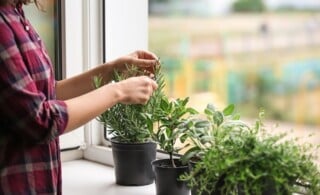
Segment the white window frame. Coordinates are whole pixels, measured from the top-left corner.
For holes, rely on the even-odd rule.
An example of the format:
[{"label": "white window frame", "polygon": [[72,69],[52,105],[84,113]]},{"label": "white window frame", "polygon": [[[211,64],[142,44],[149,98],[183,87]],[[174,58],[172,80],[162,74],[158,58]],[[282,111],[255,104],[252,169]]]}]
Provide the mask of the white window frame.
[{"label": "white window frame", "polygon": [[[98,6],[100,13],[97,17],[97,10],[89,10],[89,15],[92,19],[88,26],[95,25],[93,21],[97,21],[101,18],[100,25],[105,28],[100,30],[102,40],[98,41],[99,43],[103,43],[104,48],[99,51],[103,51],[103,58],[106,62],[116,58],[127,54],[139,49],[147,49],[148,45],[148,0],[141,0],[137,1],[127,0],[102,0]],[[93,119],[87,127],[86,132],[86,140],[88,144],[84,152],[84,158],[89,160],[111,165],[113,165],[112,155],[110,145],[104,138],[104,133],[103,126]],[[99,28],[91,27],[87,29],[95,30]],[[93,48],[97,46],[92,45],[88,48]],[[94,38],[90,34],[91,40]],[[93,12],[96,16],[92,15]],[[94,4],[96,2],[90,2]]]},{"label": "white window frame", "polygon": [[[61,2],[63,9],[63,18],[62,25],[63,33],[62,37],[65,44],[63,50],[63,60],[66,67],[66,77],[68,78],[74,75],[81,73],[98,65],[103,63],[103,55],[102,20],[101,10],[102,0],[89,1],[87,0],[79,0],[76,2],[69,0],[64,0]],[[85,158],[84,152],[92,146],[90,145],[97,145],[101,143],[97,139],[98,135],[92,135],[92,132],[99,132],[99,130],[94,130],[98,126],[92,121],[74,131],[62,136],[61,141],[61,145],[68,145],[68,142],[72,142],[75,134],[81,134],[85,143],[81,143],[79,150],[70,150],[61,152],[62,161],[67,161]]]},{"label": "white window frame", "polygon": [[[67,67],[67,77],[69,77],[68,72],[68,68],[83,64],[83,66],[77,68],[83,71],[93,68],[98,65],[139,49],[147,49],[148,45],[148,0],[141,0],[137,1],[127,0],[96,0],[92,1],[84,0],[78,0],[76,3],[69,0],[64,0],[65,10],[65,44],[66,49],[65,56]],[[105,141],[104,137],[103,126],[95,120],[93,120],[84,126],[84,140],[85,144],[78,150],[62,152],[62,160],[65,161],[80,159],[84,159],[109,165],[113,165],[112,155],[110,145]]]}]

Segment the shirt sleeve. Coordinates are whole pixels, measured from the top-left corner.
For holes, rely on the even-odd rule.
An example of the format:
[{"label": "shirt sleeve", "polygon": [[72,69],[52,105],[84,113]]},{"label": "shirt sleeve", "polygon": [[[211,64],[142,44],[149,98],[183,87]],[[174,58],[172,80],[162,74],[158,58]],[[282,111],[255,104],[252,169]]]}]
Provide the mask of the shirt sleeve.
[{"label": "shirt sleeve", "polygon": [[[29,143],[39,143],[52,140],[63,133],[66,127],[68,119],[67,108],[65,102],[53,99],[49,99],[46,94],[37,88],[36,81],[34,81],[17,45],[14,33],[10,27],[4,21],[0,16],[0,110],[1,108],[0,117],[0,135],[6,135],[12,137],[18,141]],[[49,78],[43,78],[48,80],[44,82],[49,82]],[[46,70],[38,70],[41,71],[48,71]]]}]

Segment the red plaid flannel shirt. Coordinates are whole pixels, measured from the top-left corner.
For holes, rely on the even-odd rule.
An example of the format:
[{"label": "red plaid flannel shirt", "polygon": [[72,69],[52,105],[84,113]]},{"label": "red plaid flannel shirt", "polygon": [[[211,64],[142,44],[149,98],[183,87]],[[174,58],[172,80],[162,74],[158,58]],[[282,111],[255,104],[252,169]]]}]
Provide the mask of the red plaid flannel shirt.
[{"label": "red plaid flannel shirt", "polygon": [[30,24],[24,17],[23,11],[21,5],[15,6],[4,6],[0,7],[0,119],[0,194],[8,195],[33,194],[61,194],[61,166],[59,144],[58,136],[64,132],[68,118],[66,104],[62,101],[56,100],[55,87],[52,65],[42,42],[37,34]]}]

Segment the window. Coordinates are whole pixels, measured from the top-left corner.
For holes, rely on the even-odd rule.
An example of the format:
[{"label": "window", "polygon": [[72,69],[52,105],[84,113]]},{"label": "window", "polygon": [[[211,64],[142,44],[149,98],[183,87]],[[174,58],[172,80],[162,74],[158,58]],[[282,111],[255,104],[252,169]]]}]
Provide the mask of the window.
[{"label": "window", "polygon": [[[70,1],[61,1],[65,7],[64,36],[66,43],[65,53],[66,73],[68,77],[125,54],[137,49],[148,49],[157,53],[162,60],[167,82],[166,93],[173,97],[181,97],[190,96],[192,106],[201,111],[209,101],[219,107],[235,102],[242,116],[250,118],[258,113],[258,109],[263,106],[271,118],[290,125],[284,128],[299,127],[298,124],[318,126],[320,113],[315,105],[319,105],[319,48],[320,42],[319,37],[315,36],[320,31],[318,19],[319,15],[315,12],[293,12],[296,14],[278,14],[278,12],[265,13],[236,14],[232,12],[232,1],[217,2],[212,0],[189,0],[183,3],[170,0],[142,0],[138,1],[126,0],[100,0],[96,1],[83,1],[75,4]],[[111,156],[105,146],[103,127],[97,121],[93,120],[77,132],[80,138],[78,144],[86,143],[85,158],[102,162],[110,163]],[[70,144],[75,137],[71,135],[63,143]],[[277,5],[266,5],[271,10],[277,9]],[[278,10],[285,9],[278,4]]]},{"label": "window", "polygon": [[[297,1],[276,2],[266,1],[261,10],[268,8],[268,12],[248,12],[244,14],[234,11],[238,7],[231,1],[220,2],[211,0],[191,0],[180,2],[172,0],[151,0],[149,6],[150,10],[149,17],[149,49],[156,52],[163,60],[167,84],[167,94],[174,97],[181,97],[190,96],[192,105],[202,110],[208,102],[214,103],[217,107],[223,107],[230,103],[236,104],[243,117],[255,117],[261,107],[265,108],[268,118],[293,124],[320,125],[319,117],[320,111],[312,105],[319,105],[320,77],[319,71],[320,59],[320,39],[316,36],[320,31],[319,14],[312,9],[320,9],[320,4],[314,1],[302,5]],[[291,12],[280,12],[290,8]]]},{"label": "window", "polygon": [[[61,1],[55,0],[48,0],[45,12],[39,11],[35,4],[31,4],[25,7],[25,13],[27,17],[36,29],[45,44],[54,66],[55,72],[55,76],[58,80],[62,79],[65,73],[65,67],[63,66],[62,55],[63,51],[62,34],[62,13],[63,15],[62,5]],[[37,12],[37,15],[32,13]]]},{"label": "window", "polygon": [[[199,111],[203,111],[208,102],[221,109],[231,103],[235,104],[242,117],[248,120],[256,119],[261,106],[266,112],[266,117],[272,125],[279,123],[280,128],[284,130],[294,129],[298,136],[307,136],[310,132],[314,132],[320,125],[320,111],[316,105],[320,105],[320,37],[315,35],[320,33],[319,13],[315,11],[320,9],[320,3],[315,1],[309,1],[302,4],[297,1],[249,1],[248,5],[244,6],[234,3],[237,1],[191,0],[184,1],[166,0],[149,0],[149,49],[157,53],[162,60],[166,78],[166,94],[175,98],[190,96],[190,105]],[[240,10],[244,8],[249,10]]]},{"label": "window", "polygon": [[[137,1],[127,0],[119,0],[115,1],[111,0],[102,0],[98,1],[85,1],[82,6],[83,30],[83,47],[86,48],[84,52],[85,64],[89,64],[85,69],[91,68],[106,61],[109,61],[138,49],[147,49],[148,45],[148,31],[147,27],[148,23],[148,0],[142,0]],[[104,138],[103,126],[93,119],[90,123],[85,126],[85,136],[86,148],[84,151],[84,158],[108,164],[113,164],[110,149],[104,146],[108,145]],[[69,19],[66,17],[67,21],[74,21]],[[70,35],[73,34],[67,31]]]},{"label": "window", "polygon": [[[56,79],[60,79],[78,74],[89,68],[82,64],[86,64],[86,58],[79,58],[79,56],[83,56],[84,52],[83,47],[84,42],[82,29],[84,24],[82,20],[83,14],[83,5],[80,3],[73,3],[69,1],[48,0],[47,3],[46,11],[44,12],[39,11],[33,3],[25,7],[26,14],[30,21],[37,30],[40,36],[44,41],[54,66]],[[62,150],[76,148],[84,145],[84,127],[82,127],[77,130],[61,136],[61,146]],[[38,14],[34,14],[35,11]]]},{"label": "window", "polygon": [[[148,0],[135,1],[129,0],[119,0],[115,1],[111,0],[83,1],[76,2],[63,0],[59,1],[55,0],[49,0],[47,11],[39,14],[32,14],[36,11],[39,12],[33,3],[26,8],[26,13],[44,40],[54,64],[56,65],[55,69],[59,74],[56,75],[58,79],[63,78],[68,78],[81,73],[98,65],[138,49],[147,49],[148,43]],[[112,164],[112,158],[109,150],[102,145],[107,145],[104,138],[103,126],[93,119],[92,121],[76,130],[62,136],[60,140],[62,150],[67,152],[63,152],[62,156],[69,160],[83,157],[87,159]],[[69,149],[78,149],[82,149],[69,151]]]},{"label": "window", "polygon": [[[68,7],[68,11],[69,12],[65,13],[65,8],[68,2],[55,0],[48,0],[46,5],[45,11],[41,11],[33,4],[28,5],[24,8],[26,16],[28,17],[30,21],[36,29],[45,44],[54,67],[55,72],[55,76],[57,80],[77,74],[84,70],[81,66],[79,68],[71,65],[78,63],[73,59],[77,59],[76,53],[77,49],[71,47],[73,46],[72,42],[76,42],[77,36],[72,36],[71,38],[65,39],[65,35],[69,35],[71,28],[67,27],[65,32],[65,22],[69,22],[72,16],[78,15],[76,9],[71,12],[75,15],[71,15]],[[84,137],[83,128],[79,128],[79,129],[71,133],[66,134],[61,137],[61,146],[62,150],[76,148],[79,146],[84,144]],[[73,24],[74,29],[78,29],[82,25]],[[65,42],[67,45],[67,55],[66,51]],[[66,68],[65,64],[69,64]],[[35,11],[38,14],[34,14]],[[69,52],[71,49],[73,52]],[[66,59],[66,54],[68,57]]]}]

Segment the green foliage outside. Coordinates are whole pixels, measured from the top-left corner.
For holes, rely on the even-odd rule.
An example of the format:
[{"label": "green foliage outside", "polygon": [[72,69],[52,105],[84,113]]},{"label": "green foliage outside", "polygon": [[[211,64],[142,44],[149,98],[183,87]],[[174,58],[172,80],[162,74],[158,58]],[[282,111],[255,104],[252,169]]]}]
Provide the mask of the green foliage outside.
[{"label": "green foliage outside", "polygon": [[261,0],[239,0],[235,1],[232,7],[234,12],[262,12],[266,10],[266,6],[265,6],[263,1]]}]

